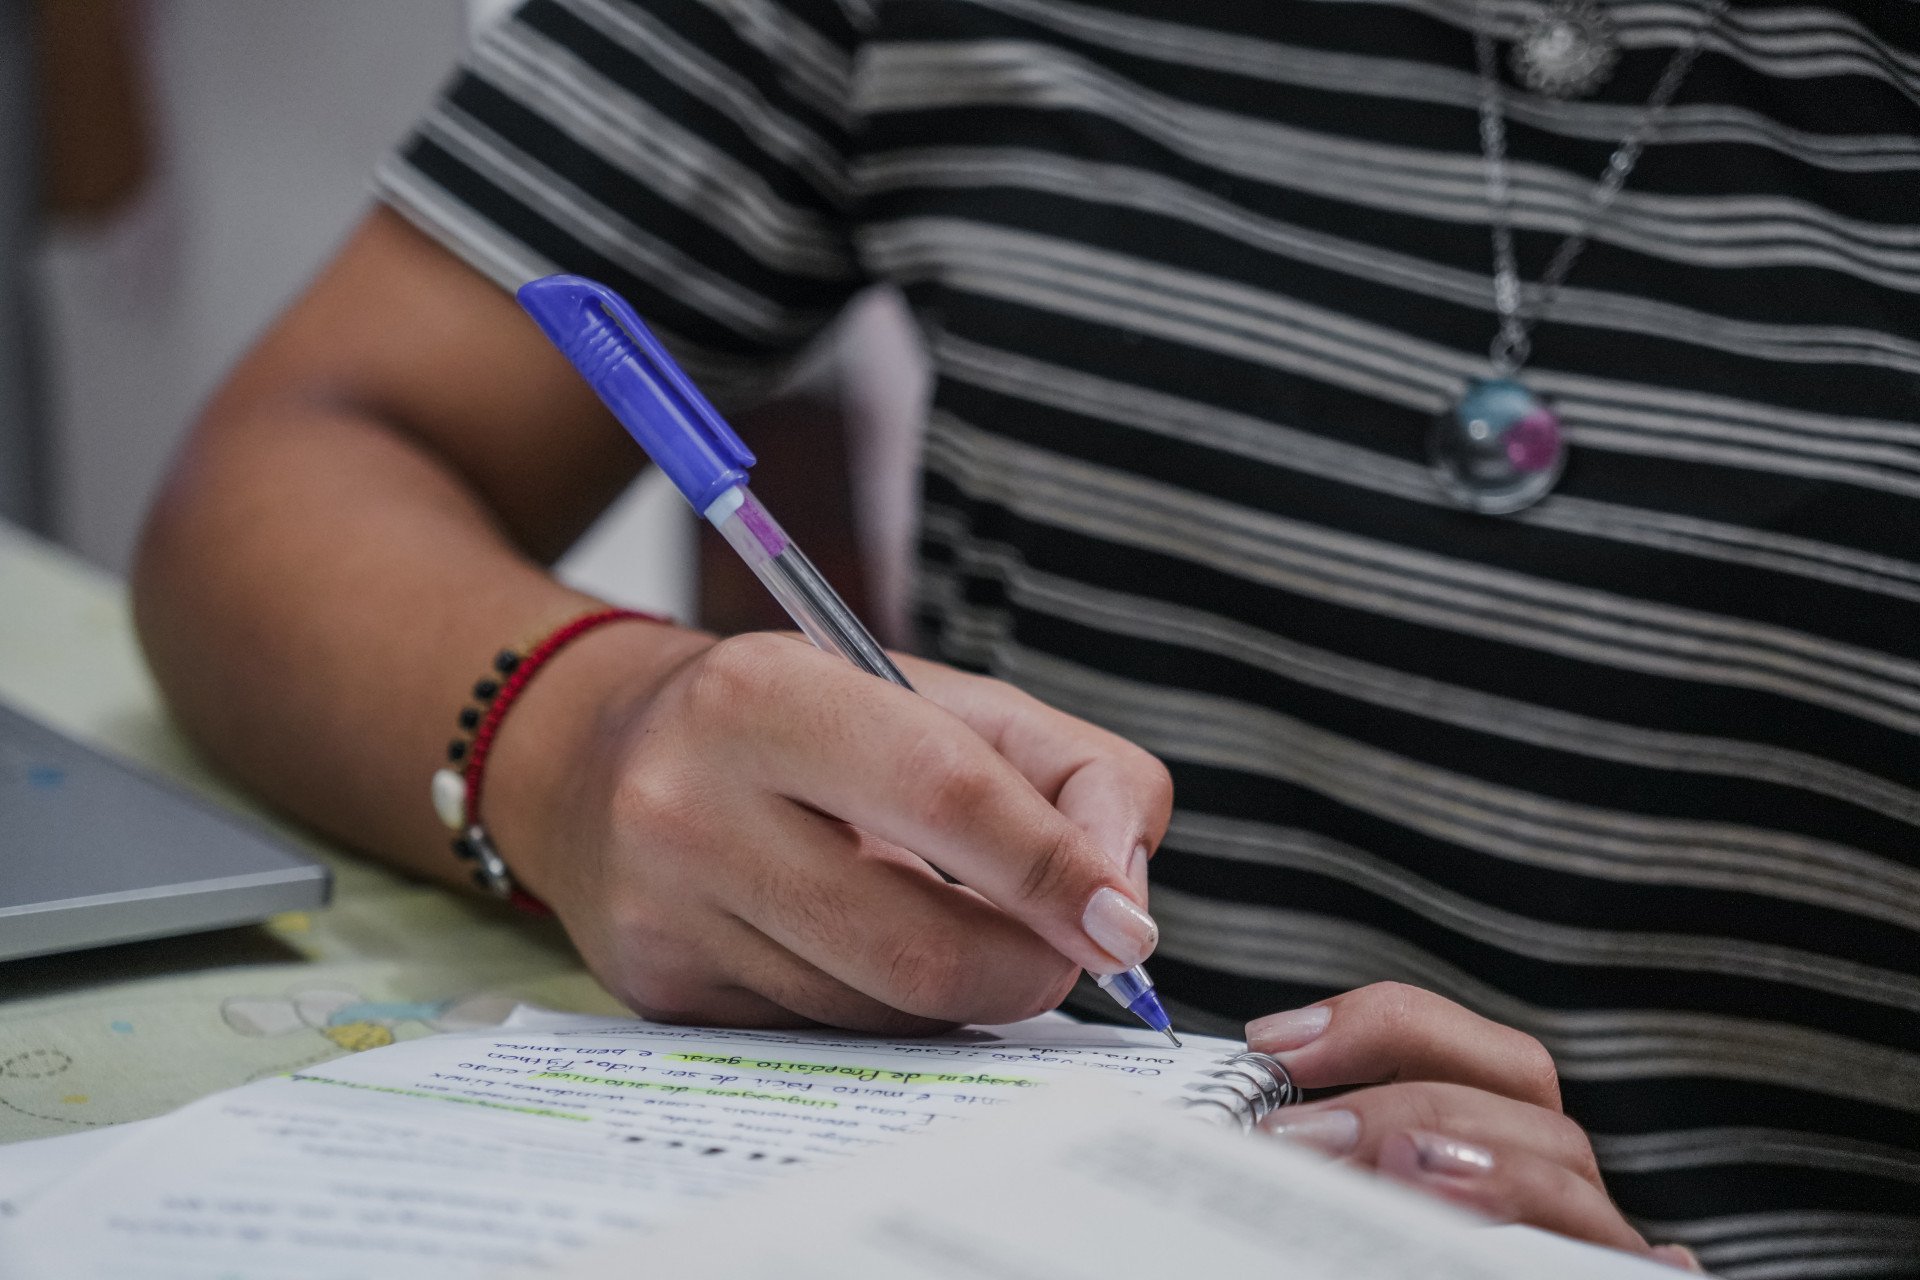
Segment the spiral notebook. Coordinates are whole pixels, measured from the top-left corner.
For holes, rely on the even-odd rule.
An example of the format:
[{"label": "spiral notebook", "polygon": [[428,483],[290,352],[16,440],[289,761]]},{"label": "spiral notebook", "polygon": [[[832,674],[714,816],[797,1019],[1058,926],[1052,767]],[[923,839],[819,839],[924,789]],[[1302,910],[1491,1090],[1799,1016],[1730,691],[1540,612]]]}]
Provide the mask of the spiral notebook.
[{"label": "spiral notebook", "polygon": [[1231,1041],[1195,1037],[1177,1051],[1154,1033],[1077,1023],[1061,1015],[917,1040],[887,1040],[837,1033],[700,1029],[524,1010],[495,1030],[440,1035],[348,1056],[210,1097],[141,1127],[138,1135],[24,1202],[0,1237],[0,1274],[94,1276],[190,1277],[218,1274],[479,1277],[502,1265],[557,1266],[612,1232],[653,1230],[716,1198],[936,1130],[1017,1099],[1038,1098],[1050,1083],[1098,1076],[1213,1125],[1246,1128],[1293,1096],[1281,1064]]},{"label": "spiral notebook", "polygon": [[[778,1182],[705,1210],[643,1240],[615,1238],[564,1265],[563,1280],[697,1276],[702,1280],[1178,1280],[1184,1276],[1321,1280],[1675,1280],[1678,1273],[1652,1262],[1519,1226],[1492,1227],[1439,1201],[1288,1145],[1218,1133],[1091,1083],[1008,1105],[987,1119],[837,1166],[815,1177]],[[505,1273],[497,1280],[555,1280],[545,1271]]]}]

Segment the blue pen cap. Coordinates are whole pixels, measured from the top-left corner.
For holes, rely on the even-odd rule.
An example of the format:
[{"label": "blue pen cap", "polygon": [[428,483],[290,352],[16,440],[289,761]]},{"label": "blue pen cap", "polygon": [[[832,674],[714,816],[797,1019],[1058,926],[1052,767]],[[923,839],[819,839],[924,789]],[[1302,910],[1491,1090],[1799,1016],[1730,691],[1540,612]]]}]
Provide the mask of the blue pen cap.
[{"label": "blue pen cap", "polygon": [[517,291],[518,302],[600,397],[617,419],[701,514],[724,492],[747,481],[755,456],[680,368],[624,299],[607,287],[579,276],[555,275],[529,282]]}]

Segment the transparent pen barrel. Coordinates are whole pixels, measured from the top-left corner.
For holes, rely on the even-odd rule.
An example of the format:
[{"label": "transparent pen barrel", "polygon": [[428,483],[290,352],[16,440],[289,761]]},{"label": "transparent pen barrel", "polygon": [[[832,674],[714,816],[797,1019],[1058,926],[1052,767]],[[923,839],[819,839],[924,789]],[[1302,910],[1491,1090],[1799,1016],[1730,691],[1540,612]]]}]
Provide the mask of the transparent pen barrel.
[{"label": "transparent pen barrel", "polygon": [[1144,996],[1155,990],[1142,965],[1110,975],[1093,975],[1096,984],[1122,1005],[1129,1007]]},{"label": "transparent pen barrel", "polygon": [[[863,671],[909,689],[911,685],[831,586],[745,486],[740,486],[708,512],[710,521],[747,564],[808,638],[821,649],[841,655]],[[723,514],[722,505],[734,508]]]}]

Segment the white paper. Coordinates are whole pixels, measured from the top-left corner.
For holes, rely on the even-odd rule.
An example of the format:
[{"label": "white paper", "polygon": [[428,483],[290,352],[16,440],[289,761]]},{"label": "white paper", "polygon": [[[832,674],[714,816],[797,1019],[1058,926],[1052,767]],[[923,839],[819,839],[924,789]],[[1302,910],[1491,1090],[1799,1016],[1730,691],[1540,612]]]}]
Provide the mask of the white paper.
[{"label": "white paper", "polygon": [[69,1134],[0,1145],[0,1218],[20,1213],[31,1200],[65,1178],[70,1177],[135,1136],[147,1121],[85,1129]]},{"label": "white paper", "polygon": [[147,1125],[136,1139],[33,1201],[0,1236],[0,1274],[124,1277],[475,1276],[504,1263],[538,1267],[568,1257],[607,1233],[652,1229],[715,1197],[734,1194],[781,1173],[817,1169],[864,1150],[948,1126],[1068,1077],[1112,1077],[1154,1098],[1174,1098],[1239,1045],[1203,1039],[1178,1052],[1151,1034],[1048,1018],[1009,1028],[971,1028],[940,1039],[896,1043],[843,1034],[690,1029],[616,1019],[525,1017],[515,1027],[407,1041],[217,1095]]},{"label": "white paper", "polygon": [[1251,1141],[1199,1125],[1110,1089],[1083,1084],[1010,1108],[990,1120],[798,1181],[762,1190],[645,1239],[608,1241],[570,1264],[563,1273],[586,1280],[693,1275],[709,1280],[1162,1280],[1173,1276],[1223,1280],[1522,1280],[1658,1280],[1676,1273],[1642,1260],[1529,1233],[1495,1232],[1436,1202],[1275,1142]]}]

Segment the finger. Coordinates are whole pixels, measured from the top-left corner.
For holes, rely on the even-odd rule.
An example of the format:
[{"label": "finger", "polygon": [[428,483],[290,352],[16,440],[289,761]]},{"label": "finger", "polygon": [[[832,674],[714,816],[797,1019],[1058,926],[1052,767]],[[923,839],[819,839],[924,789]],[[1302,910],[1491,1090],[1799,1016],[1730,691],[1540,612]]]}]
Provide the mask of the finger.
[{"label": "finger", "polygon": [[[724,908],[696,897],[683,898],[671,913],[672,928],[621,926],[616,915],[604,917],[614,928],[579,931],[574,937],[590,967],[612,995],[640,1015],[654,1021],[693,1026],[789,1027],[821,1024],[899,1035],[922,1034],[951,1025],[902,1013],[843,984],[776,943]],[[1048,953],[1054,963],[1065,963],[1056,954]]]},{"label": "finger", "polygon": [[957,1020],[933,1019],[906,1013],[857,990],[800,957],[744,921],[732,919],[716,941],[727,949],[732,979],[755,998],[782,1012],[782,1025],[821,1025],[898,1037],[933,1034],[952,1028]]},{"label": "finger", "polygon": [[1306,1089],[1418,1080],[1463,1084],[1557,1111],[1561,1108],[1557,1074],[1551,1056],[1536,1039],[1476,1014],[1433,993],[1402,983],[1377,983],[1308,1007],[1256,1020],[1246,1027],[1249,1047],[1278,1056],[1298,1086]]},{"label": "finger", "polygon": [[716,985],[695,1005],[666,1016],[636,1010],[651,1020],[689,1026],[760,1028],[798,1028],[813,1025],[814,1020],[787,1008],[757,992],[741,985]]},{"label": "finger", "polygon": [[1134,899],[1130,885],[1087,834],[1056,810],[1015,768],[956,716],[933,703],[787,637],[759,635],[734,638],[706,651],[681,710],[710,737],[734,748],[727,765],[738,775],[761,788],[791,797],[915,853],[1016,917],[1079,965],[1097,973],[1112,973],[1143,961],[1157,942],[1157,927]]},{"label": "finger", "polygon": [[1651,1255],[1654,1259],[1683,1272],[1705,1274],[1705,1268],[1696,1254],[1685,1245],[1670,1243],[1652,1246]]},{"label": "finger", "polygon": [[1597,1188],[1603,1186],[1586,1134],[1561,1113],[1467,1086],[1420,1082],[1380,1086],[1354,1091],[1327,1102],[1281,1108],[1261,1123],[1265,1131],[1370,1168],[1378,1163],[1382,1147],[1392,1136],[1410,1131],[1442,1132],[1491,1150],[1524,1152],[1561,1165]]},{"label": "finger", "polygon": [[749,820],[754,842],[780,854],[740,878],[746,889],[729,904],[734,913],[808,968],[809,974],[778,983],[770,972],[749,985],[788,1007],[842,1026],[874,1025],[875,1010],[846,1000],[853,994],[880,1010],[898,1010],[922,1020],[922,1024],[1015,1022],[1056,1006],[1075,980],[1075,966],[1031,930],[966,887],[944,883],[920,859],[836,820],[786,800],[775,799],[756,808]]},{"label": "finger", "polygon": [[1498,1222],[1518,1222],[1607,1247],[1644,1255],[1650,1251],[1646,1240],[1631,1227],[1603,1191],[1555,1162],[1522,1150],[1495,1151],[1439,1133],[1414,1131],[1393,1135],[1383,1145],[1377,1167],[1382,1174],[1445,1199]]},{"label": "finger", "polygon": [[1147,862],[1163,840],[1172,805],[1172,783],[1165,768],[1155,757],[1118,735],[1056,709],[1002,681],[966,674],[942,665],[902,657],[902,665],[921,692],[961,718],[1010,763],[1053,805],[1090,835],[1124,873],[1145,902]]},{"label": "finger", "polygon": [[728,1027],[777,1027],[806,1025],[810,1020],[753,991],[704,970],[693,972],[690,966],[676,971],[671,967],[607,964],[598,961],[598,948],[584,949],[594,974],[617,1000],[640,1016],[653,1021],[681,1025]]}]

